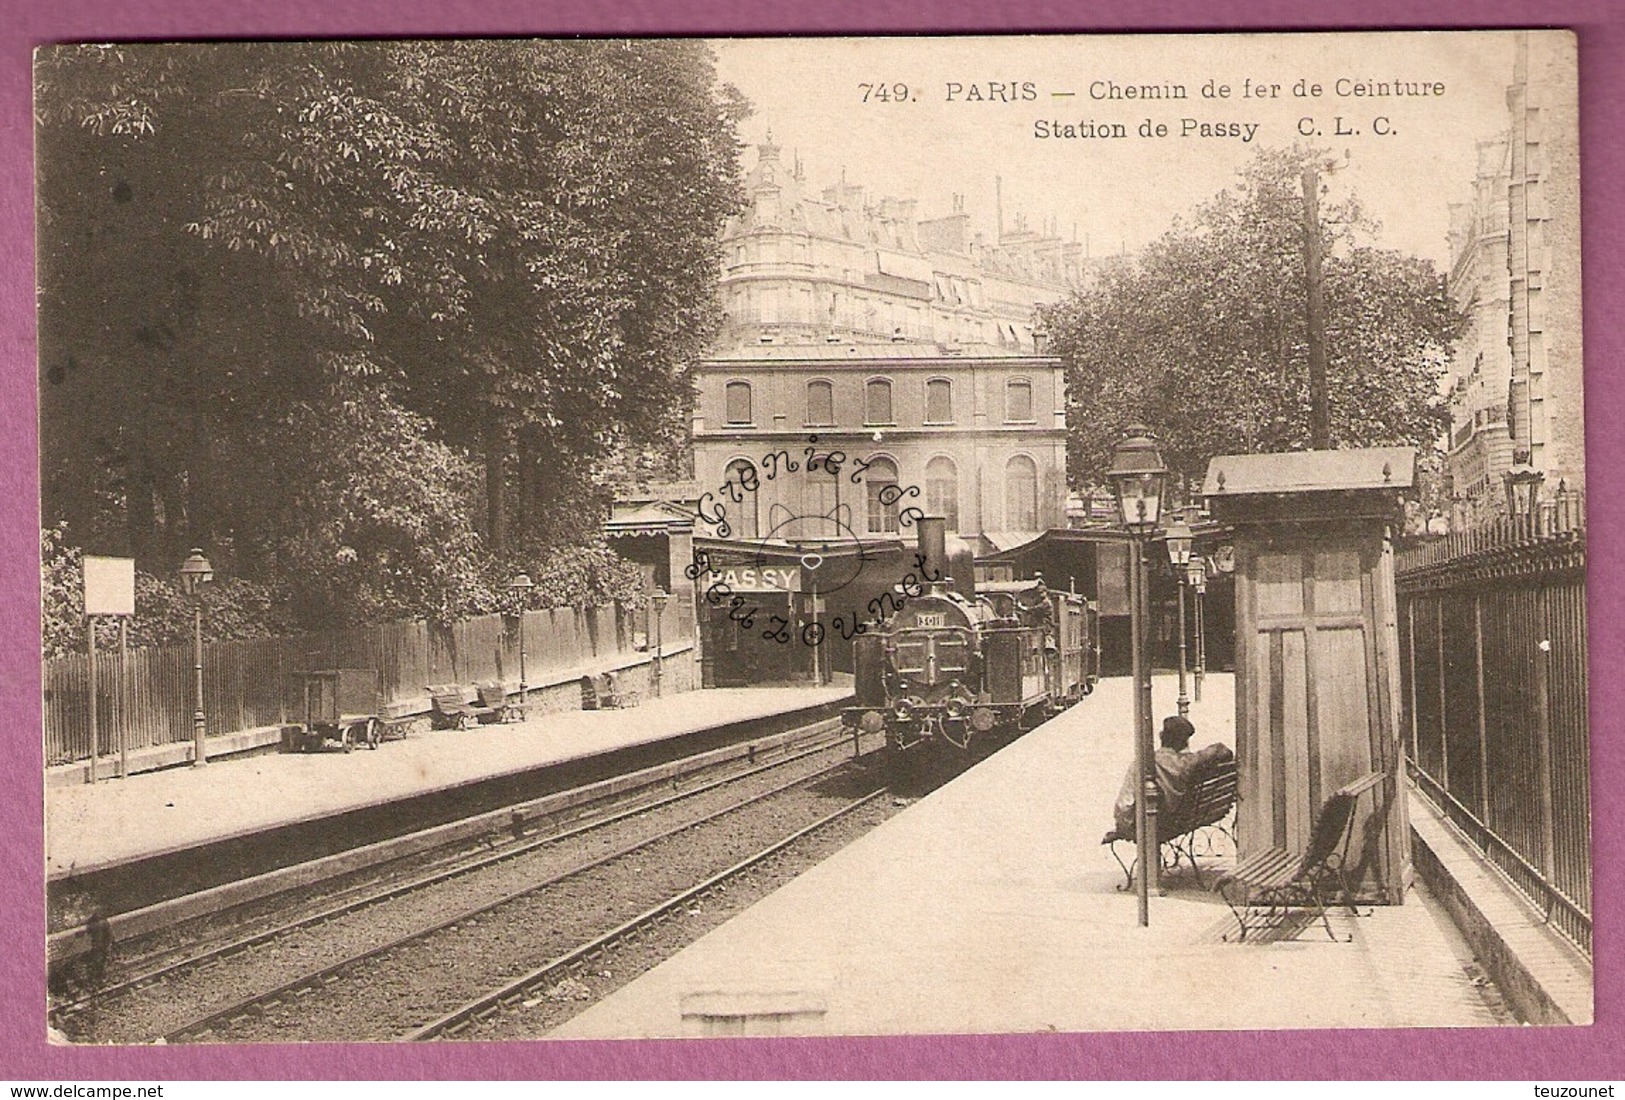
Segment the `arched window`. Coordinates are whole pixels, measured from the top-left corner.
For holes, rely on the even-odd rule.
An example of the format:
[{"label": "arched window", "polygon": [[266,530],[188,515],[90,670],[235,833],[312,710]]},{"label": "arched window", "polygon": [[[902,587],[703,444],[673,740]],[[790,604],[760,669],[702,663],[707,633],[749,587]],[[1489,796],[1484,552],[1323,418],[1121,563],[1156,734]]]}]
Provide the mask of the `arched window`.
[{"label": "arched window", "polygon": [[867,502],[867,529],[869,533],[882,534],[898,533],[899,529],[899,512],[897,500],[897,488],[898,476],[896,464],[887,459],[873,459],[864,472]]},{"label": "arched window", "polygon": [[926,494],[928,514],[946,517],[946,530],[958,532],[959,528],[957,469],[950,458],[939,456],[929,462],[926,469]]},{"label": "arched window", "polygon": [[807,384],[807,403],[806,424],[810,426],[829,426],[835,423],[833,407],[833,387],[831,382],[823,380],[814,380]]},{"label": "arched window", "polygon": [[1033,394],[1031,381],[1024,379],[1013,379],[1007,382],[1006,391],[1006,422],[1034,422]]},{"label": "arched window", "polygon": [[948,378],[930,379],[926,385],[926,413],[925,418],[928,423],[948,423],[953,420],[952,397],[952,384]]},{"label": "arched window", "polygon": [[1007,528],[1013,531],[1032,531],[1038,528],[1037,470],[1034,461],[1027,456],[1019,455],[1008,460],[1005,475],[1005,498]]},{"label": "arched window", "polygon": [[893,414],[891,381],[884,379],[873,379],[866,384],[865,424],[888,425],[894,423]]},{"label": "arched window", "polygon": [[752,423],[752,399],[750,383],[742,381],[727,382],[725,389],[725,422],[732,425],[743,425]]},{"label": "arched window", "polygon": [[828,517],[840,506],[840,476],[832,473],[823,465],[825,455],[814,456],[818,464],[816,469],[809,468],[805,472],[802,484],[802,496],[801,519],[793,526],[800,529],[793,532],[793,538],[838,538],[842,536],[838,523]]},{"label": "arched window", "polygon": [[730,495],[725,496],[723,503],[726,510],[726,518],[732,530],[730,538],[745,540],[753,540],[759,537],[759,505],[757,488],[760,484],[757,471],[752,463],[744,459],[735,459],[726,467],[726,481],[737,487],[744,500],[736,504]]}]

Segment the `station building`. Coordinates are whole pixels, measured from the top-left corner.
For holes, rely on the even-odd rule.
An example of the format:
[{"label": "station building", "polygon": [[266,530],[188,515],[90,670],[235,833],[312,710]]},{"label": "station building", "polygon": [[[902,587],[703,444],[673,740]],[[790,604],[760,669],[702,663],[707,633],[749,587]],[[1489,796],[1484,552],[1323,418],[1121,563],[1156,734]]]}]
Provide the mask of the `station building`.
[{"label": "station building", "polygon": [[[1066,523],[1066,389],[1061,361],[1047,354],[1036,310],[1069,294],[1092,270],[1081,245],[997,214],[993,240],[973,231],[960,197],[946,216],[920,220],[912,200],[869,200],[862,188],[843,182],[815,192],[772,142],[762,145],[745,182],[747,204],[725,227],[720,292],[726,323],[711,355],[696,368],[692,427],[695,506],[694,550],[734,579],[767,588],[794,572],[786,592],[751,591],[753,605],[771,601],[792,628],[868,616],[867,604],[905,573],[914,537],[911,510],[946,517],[949,531],[980,556],[1014,548]],[[799,676],[806,654],[761,654],[756,641],[705,601],[706,577],[698,583],[702,625],[711,620],[716,682]],[[836,646],[830,664],[838,669],[851,647]]]},{"label": "station building", "polygon": [[[781,447],[797,458],[807,447],[864,458],[863,485],[832,476],[756,478],[761,487],[749,501],[730,502],[734,538],[835,535],[815,520],[839,504],[851,507],[853,534],[898,535],[894,511],[880,502],[888,484],[907,492],[906,502],[949,518],[949,528],[979,552],[991,552],[1065,522],[1065,386],[1060,360],[1046,355],[1035,312],[1080,285],[1089,268],[1080,245],[1029,229],[1021,218],[989,242],[973,231],[960,198],[946,217],[920,220],[911,201],[889,198],[868,202],[863,189],[843,182],[814,194],[798,165],[784,165],[777,145],[762,145],[746,182],[748,203],[723,231],[722,301],[726,324],[712,355],[696,371],[697,402],[693,418],[694,478],[703,491]],[[798,518],[790,528],[773,519],[785,513]]]}]

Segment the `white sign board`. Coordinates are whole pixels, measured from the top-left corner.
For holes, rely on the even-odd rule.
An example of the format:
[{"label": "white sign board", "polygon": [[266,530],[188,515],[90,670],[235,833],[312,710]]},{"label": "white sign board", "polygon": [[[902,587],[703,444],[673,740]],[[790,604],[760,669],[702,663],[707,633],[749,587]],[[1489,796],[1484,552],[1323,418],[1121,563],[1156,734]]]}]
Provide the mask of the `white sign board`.
[{"label": "white sign board", "polygon": [[112,615],[133,616],[135,609],[134,559],[86,556],[83,561],[85,615]]},{"label": "white sign board", "polygon": [[801,590],[801,572],[797,567],[722,565],[713,567],[710,574],[711,582],[724,584],[733,592],[793,592]]}]

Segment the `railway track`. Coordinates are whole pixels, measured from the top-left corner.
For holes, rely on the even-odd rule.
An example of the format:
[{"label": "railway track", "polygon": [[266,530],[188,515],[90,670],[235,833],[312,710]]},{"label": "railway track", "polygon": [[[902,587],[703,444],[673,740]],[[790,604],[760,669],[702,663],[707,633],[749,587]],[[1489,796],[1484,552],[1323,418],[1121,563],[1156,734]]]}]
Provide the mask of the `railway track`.
[{"label": "railway track", "polygon": [[[850,769],[844,763],[750,796],[700,820],[686,822],[590,859],[492,901],[462,909],[427,928],[418,929],[303,974],[272,989],[223,1005],[164,1033],[165,1042],[390,1039],[417,1030],[417,1021],[445,1016],[444,1005],[482,1000],[488,989],[512,984],[514,972],[528,973],[527,962],[559,941],[573,942],[586,928],[595,941],[606,922],[614,933],[646,916],[648,895],[659,895],[669,909],[671,896],[692,896],[693,886],[672,892],[666,880],[691,874],[685,864],[727,858],[727,837],[736,831],[754,838],[768,819],[796,818],[799,834],[808,815],[823,824],[830,797],[814,794],[812,787]],[[879,796],[884,789],[871,789],[860,800],[841,799],[843,811]],[[627,907],[636,907],[634,920],[618,919]],[[701,882],[715,888],[708,873]]]},{"label": "railway track", "polygon": [[478,996],[427,1024],[398,1036],[401,1041],[424,1041],[460,1037],[473,1023],[490,1024],[493,1016],[516,1005],[527,1006],[534,994],[545,994],[562,980],[593,964],[611,950],[651,930],[687,906],[707,898],[731,882],[784,855],[793,846],[826,829],[888,793],[886,787],[882,787],[854,799],[816,821],[689,888],[673,894],[616,927],[574,947],[540,967]]},{"label": "railway track", "polygon": [[[616,842],[592,859],[559,868],[558,849],[604,843],[604,834],[650,816],[672,812],[685,803],[701,802],[774,771],[801,766],[838,751],[844,759],[854,747],[850,735],[830,733],[828,722],[809,727],[807,741],[787,750],[780,739],[781,757],[758,763],[755,746],[743,753],[749,766],[653,797],[646,786],[631,796],[633,804],[595,812],[591,819],[508,842],[497,849],[440,863],[427,873],[407,875],[261,928],[230,937],[179,958],[162,960],[75,1002],[57,1006],[52,1019],[72,1037],[98,1041],[145,1041],[155,1034],[124,1018],[109,1026],[110,1005],[191,985],[191,995],[208,1003],[206,1010],[177,1025],[166,1023],[156,1029],[166,1041],[190,1041],[210,1036],[220,1024],[315,988],[371,959],[378,959],[426,937],[480,921],[487,914],[589,871],[676,837],[702,825],[807,784],[810,779],[802,774],[742,800],[731,799],[698,819],[681,821],[654,834]],[[291,941],[304,940],[304,946],[292,949],[296,955],[321,955],[308,942],[321,939],[324,927],[366,920],[371,909],[385,911],[483,874],[501,866],[519,864],[541,852],[552,852],[553,871],[493,894],[491,888],[471,891],[479,900],[458,906],[449,918],[442,898],[440,920],[402,919],[412,927],[398,935],[373,936],[370,946],[338,953],[318,967],[291,967],[298,972],[264,990],[222,1004],[198,978],[204,972],[223,975],[217,986],[232,984],[225,972],[233,958],[274,955]],[[815,772],[814,777],[827,775],[845,764]],[[682,780],[670,777],[664,784],[682,786]]]}]

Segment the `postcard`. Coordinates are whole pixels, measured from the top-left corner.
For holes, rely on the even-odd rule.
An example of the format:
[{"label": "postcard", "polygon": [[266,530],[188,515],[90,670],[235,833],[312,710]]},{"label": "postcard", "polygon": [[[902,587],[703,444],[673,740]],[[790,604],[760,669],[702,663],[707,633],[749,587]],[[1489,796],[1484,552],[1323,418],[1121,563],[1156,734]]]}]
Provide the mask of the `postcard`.
[{"label": "postcard", "polygon": [[1593,1023],[1592,878],[1577,38],[1566,30],[1349,33],[127,42],[42,45],[34,55],[48,992],[37,1022],[55,1044],[136,1045],[1469,1028]]}]

